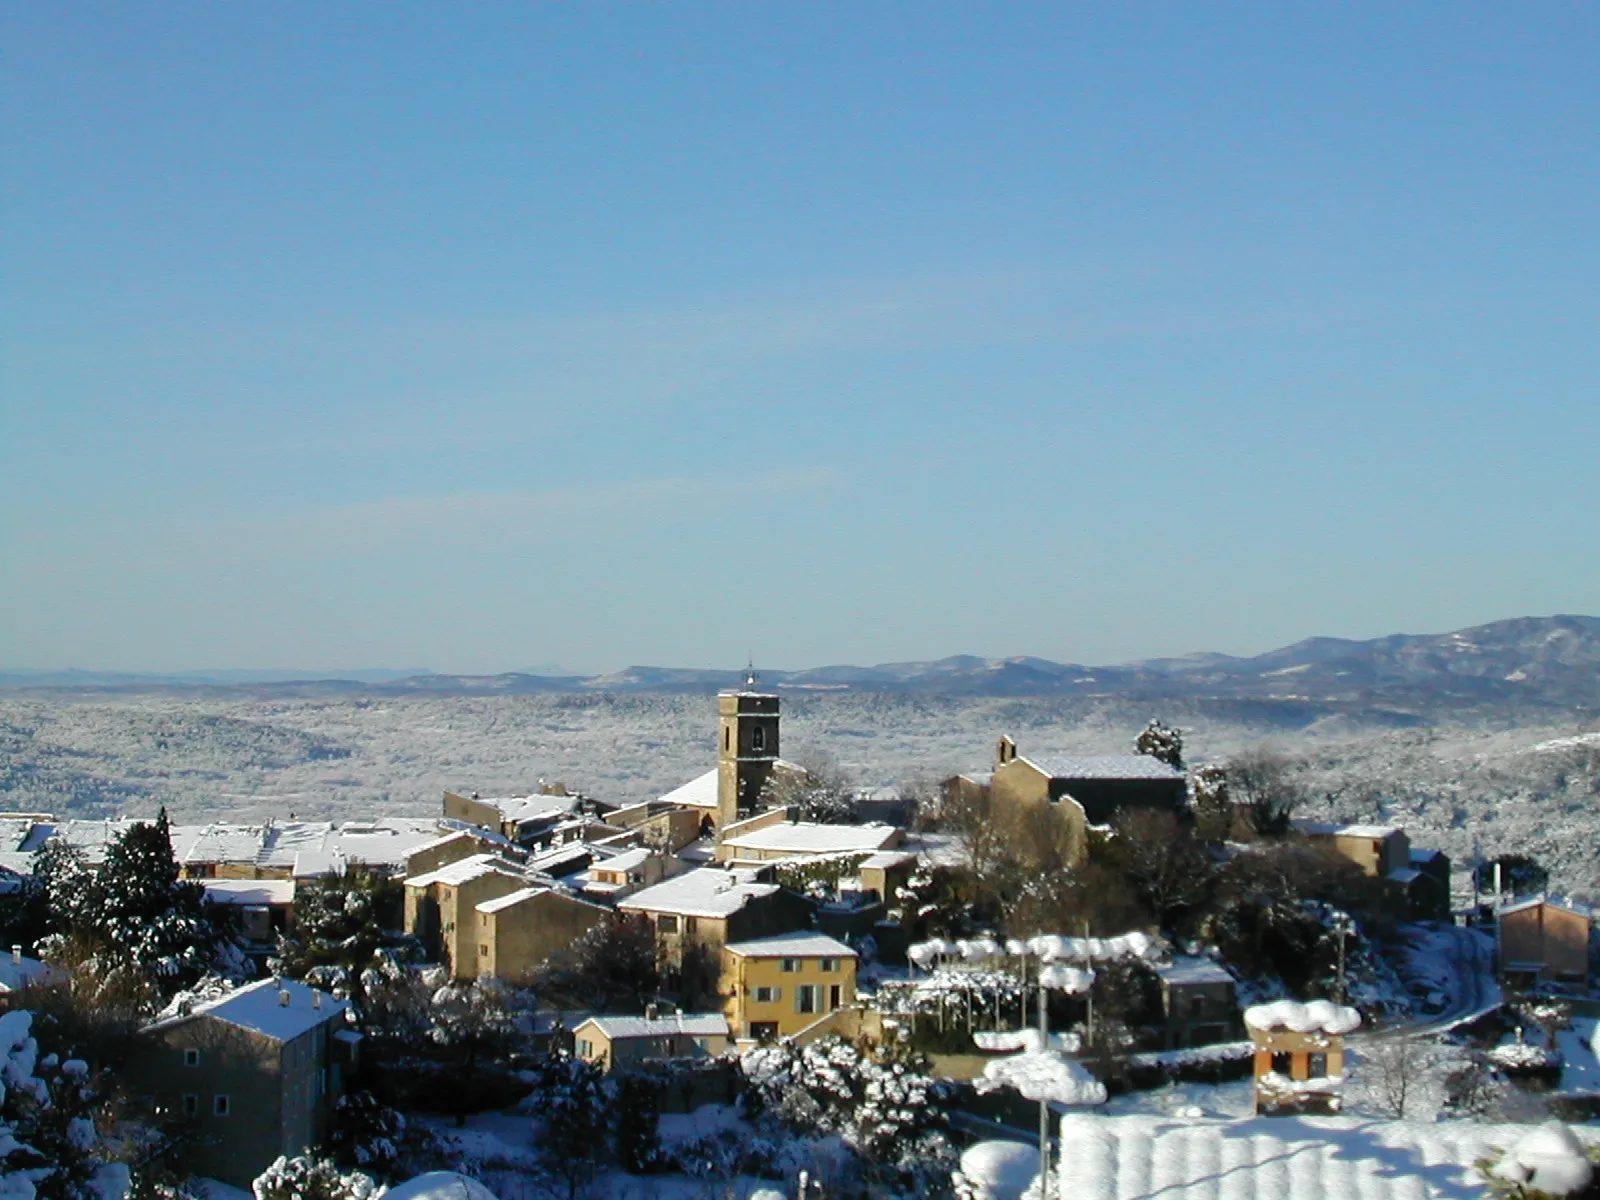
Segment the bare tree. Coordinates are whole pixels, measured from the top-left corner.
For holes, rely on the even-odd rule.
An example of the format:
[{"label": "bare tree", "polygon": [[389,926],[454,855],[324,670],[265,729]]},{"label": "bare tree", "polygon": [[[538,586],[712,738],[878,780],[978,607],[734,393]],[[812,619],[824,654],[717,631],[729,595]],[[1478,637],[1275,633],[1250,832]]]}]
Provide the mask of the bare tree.
[{"label": "bare tree", "polygon": [[1284,754],[1266,749],[1253,749],[1236,756],[1226,764],[1228,789],[1231,800],[1248,811],[1256,836],[1271,838],[1281,837],[1288,832],[1294,811],[1301,806],[1305,798],[1304,790],[1294,775],[1294,760]]},{"label": "bare tree", "polygon": [[1365,1089],[1373,1103],[1393,1119],[1404,1120],[1409,1106],[1417,1103],[1431,1055],[1426,1040],[1414,1034],[1401,1033],[1372,1039],[1363,1048],[1360,1055],[1360,1069],[1366,1077],[1364,1081]]}]

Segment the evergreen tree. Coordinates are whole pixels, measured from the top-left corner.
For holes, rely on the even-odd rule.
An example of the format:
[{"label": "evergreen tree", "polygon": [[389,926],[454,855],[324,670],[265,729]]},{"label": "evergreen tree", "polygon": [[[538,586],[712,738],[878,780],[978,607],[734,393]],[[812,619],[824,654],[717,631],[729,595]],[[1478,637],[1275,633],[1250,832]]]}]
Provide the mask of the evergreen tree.
[{"label": "evergreen tree", "polygon": [[358,1020],[365,1020],[368,996],[381,982],[402,973],[402,965],[420,957],[416,941],[400,931],[404,887],[364,869],[351,869],[341,876],[328,876],[304,883],[296,889],[293,927],[279,941],[277,967],[287,976],[329,988],[350,999]]},{"label": "evergreen tree", "polygon": [[662,1084],[652,1077],[630,1072],[617,1080],[616,1146],[618,1163],[628,1173],[638,1175],[651,1173],[660,1169],[663,1164],[663,1156],[659,1133],[659,1112]]},{"label": "evergreen tree", "polygon": [[1166,726],[1157,719],[1151,719],[1144,730],[1136,737],[1135,750],[1137,754],[1153,757],[1178,771],[1184,770],[1182,733],[1179,729]]},{"label": "evergreen tree", "polygon": [[606,1153],[609,1104],[604,1078],[599,1069],[586,1061],[562,1054],[547,1058],[540,1071],[539,1088],[543,1129],[543,1148],[556,1174],[565,1183],[568,1200],[576,1200],[593,1180]]},{"label": "evergreen tree", "polygon": [[661,987],[655,937],[647,919],[638,915],[612,914],[601,920],[565,950],[551,956],[538,975],[535,985],[545,1003],[569,1010],[615,1013],[641,1013]]}]

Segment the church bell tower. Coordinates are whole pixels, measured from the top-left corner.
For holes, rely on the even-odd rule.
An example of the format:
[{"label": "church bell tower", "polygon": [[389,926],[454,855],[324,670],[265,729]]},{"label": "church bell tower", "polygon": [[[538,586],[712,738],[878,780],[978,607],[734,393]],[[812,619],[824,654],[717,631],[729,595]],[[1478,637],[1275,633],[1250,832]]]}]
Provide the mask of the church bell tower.
[{"label": "church bell tower", "polygon": [[718,829],[755,812],[763,790],[771,777],[779,758],[779,696],[757,690],[756,674],[752,670],[747,673],[744,688],[722,691],[718,697],[719,721],[718,772]]}]

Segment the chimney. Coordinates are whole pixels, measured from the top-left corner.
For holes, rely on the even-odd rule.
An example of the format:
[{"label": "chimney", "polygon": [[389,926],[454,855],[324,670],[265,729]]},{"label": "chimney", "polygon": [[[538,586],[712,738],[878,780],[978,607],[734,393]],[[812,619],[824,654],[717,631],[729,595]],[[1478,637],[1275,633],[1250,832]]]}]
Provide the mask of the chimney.
[{"label": "chimney", "polygon": [[312,994],[312,1005],[313,1009],[320,1010],[322,1007],[322,992],[313,989]]},{"label": "chimney", "polygon": [[654,1003],[648,1003],[645,1007],[645,1019],[654,1021],[657,1017],[658,1011],[658,1006]]},{"label": "chimney", "polygon": [[291,992],[287,989],[281,989],[278,994],[278,1002],[280,1007],[289,1007],[291,1002]]},{"label": "chimney", "polygon": [[13,944],[11,948],[12,960],[13,964],[20,965],[22,962],[22,946],[19,944]]}]

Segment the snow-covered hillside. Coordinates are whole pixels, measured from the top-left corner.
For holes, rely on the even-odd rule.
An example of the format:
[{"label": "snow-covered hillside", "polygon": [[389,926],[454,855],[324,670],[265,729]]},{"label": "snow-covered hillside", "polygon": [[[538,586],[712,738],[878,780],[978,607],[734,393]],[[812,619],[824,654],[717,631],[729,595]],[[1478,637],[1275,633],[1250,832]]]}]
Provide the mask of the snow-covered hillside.
[{"label": "snow-covered hillside", "polygon": [[[164,695],[116,697],[0,696],[0,807],[89,815],[150,811],[165,803],[176,818],[345,817],[375,812],[432,813],[446,788],[499,792],[528,789],[540,779],[561,780],[620,803],[654,796],[706,769],[713,760],[714,701],[697,695],[432,697],[264,700]],[[1303,779],[1316,801],[1304,815],[1397,822],[1412,830],[1414,843],[1442,847],[1461,863],[1475,850],[1529,852],[1550,864],[1557,888],[1600,895],[1600,864],[1591,848],[1600,840],[1600,731],[1576,722],[1517,727],[1397,727],[1384,712],[1333,717],[1232,701],[963,697],[879,693],[785,696],[783,750],[788,758],[826,751],[866,785],[987,767],[995,738],[1009,732],[1025,753],[1122,753],[1152,715],[1184,727],[1192,762],[1264,744],[1305,758]]]}]

